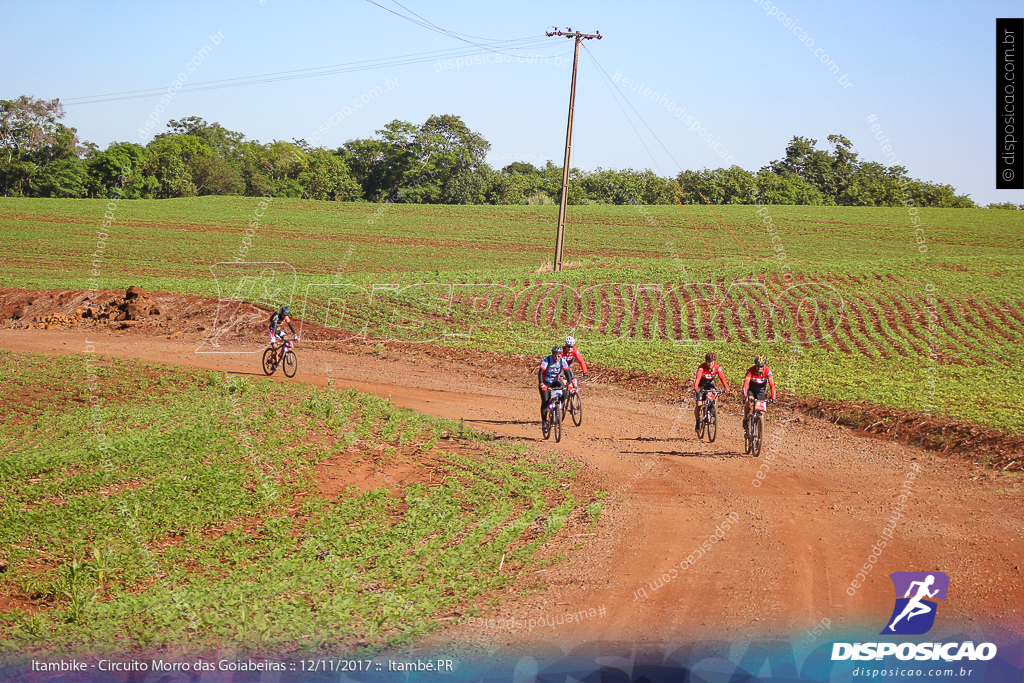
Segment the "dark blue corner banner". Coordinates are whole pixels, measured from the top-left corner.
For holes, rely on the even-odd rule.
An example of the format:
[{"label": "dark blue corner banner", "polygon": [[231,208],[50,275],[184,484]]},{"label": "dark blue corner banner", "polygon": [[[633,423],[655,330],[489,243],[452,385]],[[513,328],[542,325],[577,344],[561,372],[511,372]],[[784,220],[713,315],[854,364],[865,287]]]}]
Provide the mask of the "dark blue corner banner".
[{"label": "dark blue corner banner", "polygon": [[1024,105],[1020,98],[1024,95],[1024,90],[1017,90],[1021,85],[1022,58],[1024,58],[1024,18],[997,18],[996,23],[996,89],[996,189],[1024,189],[1024,150],[1022,146],[1024,135],[1022,128]]},{"label": "dark blue corner banner", "polygon": [[0,666],[0,683],[117,683],[128,681],[143,683],[221,683],[360,682],[447,683],[478,682],[539,683],[624,683],[638,681],[654,683],[745,683],[759,681],[797,682],[926,681],[933,683],[1023,683],[1024,675],[1024,641],[1019,633],[1004,629],[984,636],[961,634],[938,638],[877,635],[877,629],[860,632],[832,632],[794,644],[787,640],[739,641],[717,640],[678,644],[592,642],[566,650],[555,645],[529,652],[471,652],[463,648],[449,652],[395,651],[360,660],[346,654],[280,658],[267,655],[193,656],[149,654],[145,657],[112,654],[83,656],[19,656],[8,653]]}]

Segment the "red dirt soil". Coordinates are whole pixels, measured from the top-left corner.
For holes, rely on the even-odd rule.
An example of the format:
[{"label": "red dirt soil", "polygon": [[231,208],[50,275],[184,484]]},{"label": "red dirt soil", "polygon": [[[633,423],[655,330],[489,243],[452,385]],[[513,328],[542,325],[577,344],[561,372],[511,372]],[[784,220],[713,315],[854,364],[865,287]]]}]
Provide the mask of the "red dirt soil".
[{"label": "red dirt soil", "polygon": [[[427,414],[454,419],[583,464],[586,478],[611,492],[596,528],[571,525],[551,544],[569,557],[548,569],[525,573],[505,567],[530,594],[512,594],[496,608],[480,602],[483,617],[526,619],[604,607],[608,616],[547,631],[457,626],[418,644],[425,649],[450,642],[533,647],[556,640],[564,647],[595,640],[658,641],[724,635],[733,638],[779,636],[802,632],[828,617],[833,627],[865,625],[881,629],[894,604],[889,572],[937,570],[950,574],[950,593],[933,633],[934,637],[1000,625],[1023,633],[1024,481],[1021,474],[973,465],[978,447],[1006,450],[1006,462],[1020,464],[1020,440],[973,427],[917,418],[909,424],[901,411],[802,400],[797,405],[807,416],[773,407],[767,434],[781,436],[778,452],[756,459],[744,455],[736,406],[723,403],[716,443],[699,442],[692,431],[692,404],[680,405],[683,386],[660,378],[606,370],[584,388],[584,422],[580,428],[568,427],[561,443],[541,440],[532,358],[489,355],[415,345],[320,344],[299,343],[299,374],[293,379],[327,387],[326,364],[337,389],[358,388]],[[212,353],[198,353],[217,302],[153,294],[151,298],[173,317],[124,330],[80,322],[77,329],[4,329],[0,348],[60,354],[83,353],[88,338],[97,354],[262,376],[258,354],[229,341]],[[892,537],[868,573],[861,570],[891,516],[911,469],[918,471]],[[842,413],[846,422],[868,425],[886,416],[884,442],[832,423]],[[929,433],[956,437],[942,443],[945,453],[924,451],[911,445]],[[702,558],[695,552],[734,512],[737,520]],[[0,293],[0,314],[11,302],[11,295]],[[74,306],[75,293],[65,293],[63,306]],[[690,556],[696,557],[687,570],[677,569]]]}]

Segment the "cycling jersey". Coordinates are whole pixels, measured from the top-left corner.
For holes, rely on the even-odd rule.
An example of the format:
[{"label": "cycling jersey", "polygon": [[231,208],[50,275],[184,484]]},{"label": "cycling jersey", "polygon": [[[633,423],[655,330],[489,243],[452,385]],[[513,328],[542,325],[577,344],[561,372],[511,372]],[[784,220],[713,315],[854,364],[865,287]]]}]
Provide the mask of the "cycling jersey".
[{"label": "cycling jersey", "polygon": [[752,396],[760,400],[766,399],[767,393],[766,389],[771,388],[771,398],[774,399],[775,395],[773,375],[771,370],[767,365],[759,370],[753,365],[747,372],[744,380],[743,393],[748,396]]},{"label": "cycling jersey", "polygon": [[578,347],[566,347],[566,350],[563,354],[562,358],[567,361],[569,367],[571,368],[573,360],[578,360],[583,373],[587,373],[587,367],[581,353],[579,352]]},{"label": "cycling jersey", "polygon": [[721,379],[725,390],[728,390],[728,384],[725,378],[723,370],[719,365],[715,364],[708,370],[706,362],[698,367],[694,388],[705,390],[714,386],[716,377]]},{"label": "cycling jersey", "polygon": [[745,380],[752,384],[764,387],[772,376],[772,371],[768,366],[764,366],[761,370],[757,370],[756,366],[752,366],[746,373]]},{"label": "cycling jersey", "polygon": [[553,356],[548,356],[541,362],[540,367],[544,374],[544,384],[549,385],[553,384],[559,378],[563,371],[569,371],[569,365],[565,358],[560,358],[558,363],[555,363]]}]

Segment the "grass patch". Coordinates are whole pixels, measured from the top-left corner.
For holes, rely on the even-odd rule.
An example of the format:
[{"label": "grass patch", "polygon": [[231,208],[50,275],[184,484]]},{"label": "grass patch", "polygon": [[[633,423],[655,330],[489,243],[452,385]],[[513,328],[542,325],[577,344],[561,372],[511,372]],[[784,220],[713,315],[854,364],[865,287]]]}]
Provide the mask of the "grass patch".
[{"label": "grass patch", "polygon": [[[527,532],[515,522],[564,517],[576,509],[576,499],[561,486],[575,474],[556,463],[534,463],[528,450],[490,443],[491,438],[456,422],[435,420],[365,394],[104,358],[93,367],[100,410],[88,408],[83,358],[0,352],[0,365],[24,369],[12,377],[0,433],[6,445],[0,464],[0,489],[10,492],[0,504],[0,558],[8,567],[0,577],[0,593],[17,605],[0,616],[0,648],[9,651],[95,651],[181,644],[195,650],[232,644],[244,650],[309,653],[392,646],[438,627],[437,615],[506,584],[518,569],[535,563],[534,551],[561,527]],[[382,474],[400,465],[423,475],[402,486],[349,487],[337,495],[321,495],[315,468],[328,460],[342,468],[370,462]],[[64,391],[59,401],[14,407],[15,398],[30,389]],[[164,383],[140,389],[140,376]],[[98,433],[110,447],[100,451]],[[504,572],[495,571],[504,554]]]}]

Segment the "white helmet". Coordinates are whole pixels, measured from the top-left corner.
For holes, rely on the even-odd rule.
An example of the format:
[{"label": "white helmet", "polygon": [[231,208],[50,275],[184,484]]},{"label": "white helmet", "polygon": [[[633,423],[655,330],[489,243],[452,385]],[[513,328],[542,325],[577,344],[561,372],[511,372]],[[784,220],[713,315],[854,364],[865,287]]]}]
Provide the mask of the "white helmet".
[{"label": "white helmet", "polygon": [[567,336],[565,340],[565,345],[569,347],[573,347],[576,345],[576,341],[574,337],[572,336]]}]

